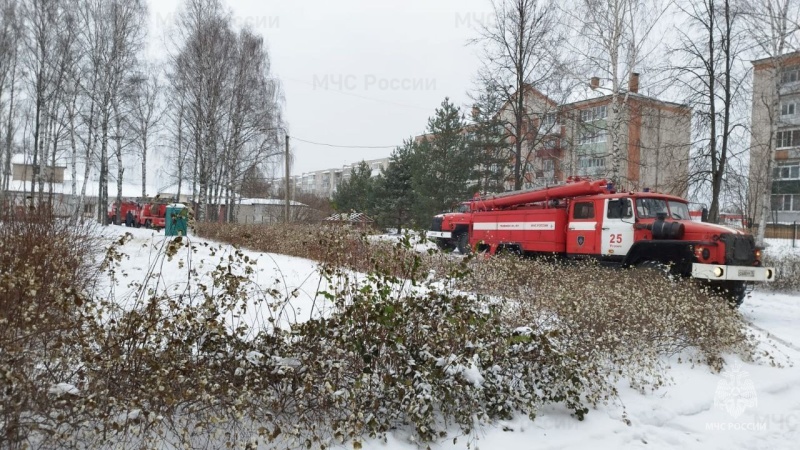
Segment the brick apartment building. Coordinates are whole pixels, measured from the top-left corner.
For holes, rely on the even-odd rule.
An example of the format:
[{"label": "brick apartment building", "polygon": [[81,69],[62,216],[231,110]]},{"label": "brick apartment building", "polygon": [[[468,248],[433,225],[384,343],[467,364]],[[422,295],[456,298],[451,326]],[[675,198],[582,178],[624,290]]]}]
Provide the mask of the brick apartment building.
[{"label": "brick apartment building", "polygon": [[[749,181],[749,206],[756,215],[761,212],[761,192],[766,182],[772,181],[770,210],[771,222],[792,222],[800,220],[800,52],[794,52],[782,56],[779,60],[775,58],[767,58],[753,61],[754,70],[752,116],[752,130]],[[776,118],[777,132],[775,138],[775,164],[772,168],[771,177],[767,177],[767,169],[772,139],[770,121],[771,116]],[[777,92],[775,74],[776,70],[780,70]],[[773,111],[773,105],[777,105],[777,111]]]},{"label": "brick apartment building", "polygon": [[[526,93],[526,107],[529,120],[529,140],[534,146],[525,164],[525,187],[530,188],[558,183],[573,175],[610,179],[612,175],[612,144],[609,128],[613,97],[609,94],[563,104],[558,104],[531,86]],[[685,105],[664,101],[638,93],[639,75],[633,73],[627,90],[619,94],[621,121],[619,133],[621,137],[618,182],[621,188],[638,190],[644,188],[685,196],[688,189],[688,168],[691,133],[691,108]],[[508,111],[502,111],[506,120],[510,119]],[[513,182],[508,181],[507,188],[513,187]]]},{"label": "brick apartment building", "polygon": [[[523,189],[542,187],[563,182],[570,176],[583,176],[612,179],[612,144],[609,131],[609,121],[612,105],[612,95],[596,95],[588,99],[560,104],[529,85],[525,93],[525,119],[522,130],[526,137],[523,150],[522,174],[524,178]],[[621,120],[620,165],[617,181],[622,189],[636,189],[649,188],[656,191],[684,195],[688,189],[688,169],[691,134],[691,109],[686,105],[668,102],[639,94],[639,74],[633,74],[627,90],[619,95]],[[513,123],[513,114],[509,105],[499,111],[504,123]],[[512,158],[508,165],[508,176],[505,183],[506,190],[513,190],[514,184],[511,169],[515,162]],[[418,142],[426,136],[422,135],[415,138]],[[514,145],[511,136],[508,141],[509,146]],[[472,131],[470,126],[464,132]]]}]

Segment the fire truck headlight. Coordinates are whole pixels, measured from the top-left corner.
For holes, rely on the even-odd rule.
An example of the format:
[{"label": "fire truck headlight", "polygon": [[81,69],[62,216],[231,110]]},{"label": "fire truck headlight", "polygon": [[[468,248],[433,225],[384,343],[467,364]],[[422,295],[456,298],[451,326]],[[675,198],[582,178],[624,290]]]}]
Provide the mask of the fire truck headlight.
[{"label": "fire truck headlight", "polygon": [[715,276],[715,277],[719,278],[723,276],[724,274],[724,270],[723,268],[718,266],[714,268],[713,272]]},{"label": "fire truck headlight", "polygon": [[710,257],[710,250],[707,248],[703,248],[701,254],[702,258],[705,260],[709,259]]},{"label": "fire truck headlight", "polygon": [[755,254],[755,256],[757,260],[761,260],[762,254],[762,250],[760,249],[756,249]]}]

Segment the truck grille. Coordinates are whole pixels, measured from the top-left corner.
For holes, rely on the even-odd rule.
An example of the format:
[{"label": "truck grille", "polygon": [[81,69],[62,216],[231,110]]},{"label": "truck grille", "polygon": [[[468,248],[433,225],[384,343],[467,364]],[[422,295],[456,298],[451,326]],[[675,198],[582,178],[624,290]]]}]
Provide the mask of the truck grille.
[{"label": "truck grille", "polygon": [[755,262],[755,243],[753,237],[749,235],[724,234],[719,238],[724,242],[726,250],[726,263],[732,265],[753,265]]},{"label": "truck grille", "polygon": [[443,218],[441,217],[434,217],[432,223],[430,230],[431,231],[442,231],[442,226]]}]

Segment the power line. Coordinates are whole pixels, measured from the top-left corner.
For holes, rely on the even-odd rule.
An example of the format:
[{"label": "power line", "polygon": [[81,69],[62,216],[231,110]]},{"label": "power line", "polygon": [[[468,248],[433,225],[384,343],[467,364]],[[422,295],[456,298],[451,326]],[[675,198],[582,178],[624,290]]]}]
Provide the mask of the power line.
[{"label": "power line", "polygon": [[322,146],[338,148],[368,149],[393,149],[399,146],[396,145],[388,146],[370,146],[348,145],[340,145],[325,143],[316,142],[302,139],[295,136],[291,136],[292,139],[309,144]]}]

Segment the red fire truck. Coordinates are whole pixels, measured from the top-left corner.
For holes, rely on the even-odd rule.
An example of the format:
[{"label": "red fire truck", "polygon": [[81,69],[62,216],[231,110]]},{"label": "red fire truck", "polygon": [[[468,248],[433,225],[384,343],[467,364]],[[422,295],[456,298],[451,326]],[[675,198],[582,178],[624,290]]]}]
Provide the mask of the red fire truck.
[{"label": "red fire truck", "polygon": [[473,250],[490,254],[505,252],[523,255],[556,255],[568,258],[594,258],[608,265],[624,267],[648,267],[668,270],[674,275],[709,280],[716,287],[726,291],[737,305],[741,303],[751,282],[772,281],[776,276],[774,268],[761,267],[761,249],[756,247],[752,236],[736,229],[714,224],[691,221],[687,200],[675,196],[651,192],[617,192],[604,180],[593,181],[578,179],[561,186],[478,198],[461,204],[457,212],[435,216],[429,236],[436,239],[441,247],[456,247],[463,253]]},{"label": "red fire truck", "polygon": [[[119,218],[119,223],[128,226],[132,226],[139,227],[140,225],[141,206],[136,201],[122,201],[121,204]],[[115,223],[117,211],[117,203],[116,201],[110,204],[107,216],[108,216],[108,223],[111,224]],[[130,217],[128,214],[130,211]]]},{"label": "red fire truck", "polygon": [[140,224],[146,228],[163,229],[165,226],[166,209],[167,203],[163,202],[155,202],[153,203],[148,203],[143,205],[140,220]]},{"label": "red fire truck", "polygon": [[[166,201],[159,200],[157,201],[143,204],[135,201],[122,201],[120,211],[120,224],[138,227],[142,226],[149,228],[161,229],[165,227],[166,208],[167,204]],[[110,205],[108,212],[108,220],[110,224],[115,222],[116,210],[116,201]]]}]

